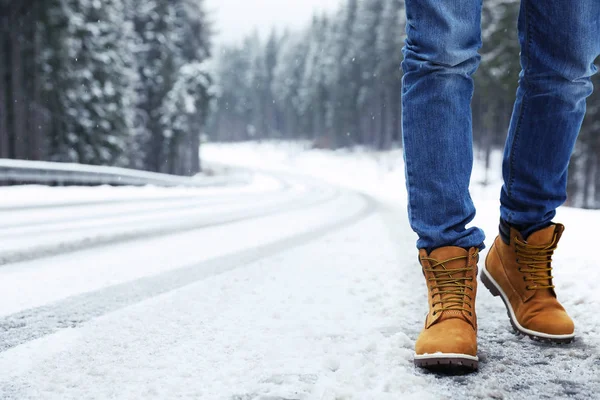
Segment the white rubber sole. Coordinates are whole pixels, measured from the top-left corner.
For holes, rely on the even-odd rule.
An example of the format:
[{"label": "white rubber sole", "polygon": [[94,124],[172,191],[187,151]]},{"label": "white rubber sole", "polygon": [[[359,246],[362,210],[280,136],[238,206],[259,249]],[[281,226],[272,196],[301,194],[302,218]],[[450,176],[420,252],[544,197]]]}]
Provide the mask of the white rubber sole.
[{"label": "white rubber sole", "polygon": [[414,358],[416,360],[420,360],[437,359],[442,358],[459,359],[463,359],[473,361],[479,361],[478,356],[472,356],[464,354],[454,353],[446,353],[422,354],[420,355],[415,353]]},{"label": "white rubber sole", "polygon": [[488,273],[486,268],[484,266],[481,273],[481,280],[488,290],[495,296],[500,296],[502,299],[507,309],[513,327],[518,331],[531,337],[554,341],[571,342],[575,337],[575,333],[571,334],[557,335],[549,334],[528,329],[522,326],[517,320],[514,312],[506,294],[492,276]]},{"label": "white rubber sole", "polygon": [[478,369],[478,357],[465,354],[445,353],[423,354],[414,354],[414,362],[415,366],[439,372],[455,374],[456,373],[467,373],[475,371]]}]

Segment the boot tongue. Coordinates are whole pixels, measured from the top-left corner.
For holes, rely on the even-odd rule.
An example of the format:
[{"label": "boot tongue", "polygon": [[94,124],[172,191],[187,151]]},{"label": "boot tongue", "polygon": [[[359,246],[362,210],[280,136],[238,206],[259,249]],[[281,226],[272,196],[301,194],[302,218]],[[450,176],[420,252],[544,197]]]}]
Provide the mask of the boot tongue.
[{"label": "boot tongue", "polygon": [[557,225],[553,224],[545,228],[532,233],[526,240],[527,244],[539,246],[550,244],[553,241],[555,233],[557,229]]},{"label": "boot tongue", "polygon": [[[448,246],[450,247],[443,247],[432,251],[429,255],[429,257],[438,261],[442,261],[461,256],[468,256],[469,252],[467,250],[460,247]],[[445,264],[446,268],[454,269],[455,268],[462,268],[466,263],[466,259],[460,259]],[[441,265],[435,268],[444,269]]]},{"label": "boot tongue", "polygon": [[[450,246],[437,249],[433,251],[429,254],[429,257],[439,262],[462,256],[468,257],[469,251],[463,248]],[[465,268],[468,264],[468,258],[462,258],[457,260],[452,261],[436,266],[433,270],[438,271],[436,275],[443,277],[449,277],[441,272],[447,269],[456,269]],[[466,319],[461,311],[455,310],[449,310],[444,312],[439,319],[440,322],[447,319],[456,318]],[[467,272],[461,272],[459,273],[453,273],[451,277],[458,278],[465,277]],[[442,297],[443,302],[445,298],[452,297],[456,297],[456,295],[443,294]]]},{"label": "boot tongue", "polygon": [[[557,242],[560,238],[565,227],[560,224],[553,224],[545,228],[532,233],[526,240],[528,245],[539,246],[547,246],[551,244],[555,239],[555,234],[558,235],[556,239]],[[535,281],[539,284],[547,285],[551,285],[550,279],[546,279],[542,278]],[[554,292],[550,289],[546,289],[542,291],[545,293],[551,294]],[[548,266],[551,266],[551,261],[549,256],[548,259]],[[539,274],[530,274],[531,276],[535,276],[539,277]],[[548,271],[548,277],[550,274]]]}]

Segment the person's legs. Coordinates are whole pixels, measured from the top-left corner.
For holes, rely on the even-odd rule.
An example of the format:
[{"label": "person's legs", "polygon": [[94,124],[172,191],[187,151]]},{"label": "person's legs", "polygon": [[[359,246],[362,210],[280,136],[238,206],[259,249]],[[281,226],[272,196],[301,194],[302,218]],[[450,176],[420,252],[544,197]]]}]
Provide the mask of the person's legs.
[{"label": "person's legs", "polygon": [[466,229],[466,225],[473,219],[475,212],[468,190],[473,160],[471,111],[470,107],[473,91],[473,75],[481,59],[477,53],[481,43],[481,0],[406,0],[407,22],[407,38],[404,50],[403,107],[403,135],[410,222],[418,237],[419,257],[428,286],[429,312],[426,318],[426,325],[415,344],[415,365],[428,368],[459,368],[476,369],[478,364],[476,335],[477,327],[475,307],[478,248],[483,247],[484,233],[476,228]]},{"label": "person's legs", "polygon": [[519,34],[522,50],[522,67],[517,98],[506,146],[503,168],[504,184],[501,194],[501,215],[500,232],[488,254],[481,278],[493,295],[502,297],[513,325],[517,331],[539,339],[562,343],[572,341],[575,335],[573,322],[557,299],[552,273],[552,258],[564,229],[563,225],[551,223],[557,209],[566,199],[567,170],[570,157],[584,117],[586,108],[585,101],[592,91],[591,76],[597,71],[592,62],[600,53],[600,2],[596,0],[522,0],[519,21]]},{"label": "person's legs", "polygon": [[478,51],[481,45],[481,0],[406,0],[407,22],[407,37],[403,53],[403,139],[408,197],[409,220],[413,229],[419,236],[417,248],[430,250],[449,245],[465,248],[483,247],[484,233],[478,228],[466,229],[466,225],[475,217],[475,210],[468,189],[473,164],[471,102],[474,87],[472,76],[479,64],[480,58]]},{"label": "person's legs", "polygon": [[567,171],[569,162],[586,110],[585,99],[593,92],[590,78],[596,70],[593,64],[594,60],[600,53],[600,0],[522,0],[519,21],[519,36],[522,50],[521,57],[522,69],[517,97],[505,149],[503,165],[504,184],[501,194],[501,218],[520,230],[524,237],[550,224],[555,215],[555,209],[566,201]]}]

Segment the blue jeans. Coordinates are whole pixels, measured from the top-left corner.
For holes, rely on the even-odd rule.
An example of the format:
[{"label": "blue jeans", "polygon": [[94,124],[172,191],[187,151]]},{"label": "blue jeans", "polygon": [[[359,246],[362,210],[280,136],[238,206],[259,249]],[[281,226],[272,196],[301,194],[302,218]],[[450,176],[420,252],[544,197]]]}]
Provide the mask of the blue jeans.
[{"label": "blue jeans", "polygon": [[[475,208],[468,191],[473,161],[471,103],[474,87],[472,76],[481,61],[478,51],[481,46],[481,0],[406,0],[407,32],[403,65],[403,138],[410,224],[419,237],[416,247],[431,250],[442,246],[483,247],[484,233],[477,227],[465,228],[475,217]],[[522,67],[516,101],[506,143],[503,162],[504,183],[500,197],[500,216],[510,224],[524,227],[524,236],[552,222],[557,207],[565,202],[568,164],[586,111],[586,99],[592,92],[591,76],[597,71],[593,63],[600,52],[600,0],[522,0],[518,26]]]}]

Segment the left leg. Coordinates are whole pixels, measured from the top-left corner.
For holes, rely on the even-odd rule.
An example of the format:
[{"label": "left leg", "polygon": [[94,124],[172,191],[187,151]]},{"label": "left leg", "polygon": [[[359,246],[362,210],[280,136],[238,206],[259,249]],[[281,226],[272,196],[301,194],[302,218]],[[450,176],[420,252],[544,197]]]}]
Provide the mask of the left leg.
[{"label": "left leg", "polygon": [[600,52],[600,0],[522,0],[519,21],[519,36],[522,50],[521,57],[522,69],[515,107],[505,150],[503,170],[504,184],[501,195],[501,215],[500,234],[489,251],[481,279],[494,295],[501,296],[507,307],[511,321],[516,330],[535,338],[557,342],[570,342],[574,336],[574,324],[556,297],[552,274],[552,257],[564,229],[563,225],[551,223],[557,209],[566,199],[567,171],[570,157],[586,111],[586,99],[592,92],[591,76],[597,71],[593,63]]},{"label": "left leg", "polygon": [[505,149],[503,168],[504,184],[501,194],[501,216],[505,221],[518,228],[525,236],[550,224],[555,215],[555,210],[566,201],[567,168],[586,110],[586,99],[592,92],[591,76],[597,71],[593,63],[600,52],[600,0],[522,0],[519,24],[522,68],[516,102]]}]

